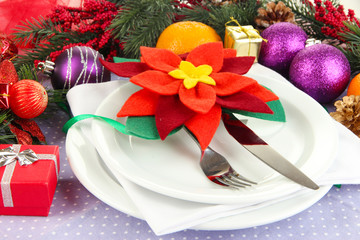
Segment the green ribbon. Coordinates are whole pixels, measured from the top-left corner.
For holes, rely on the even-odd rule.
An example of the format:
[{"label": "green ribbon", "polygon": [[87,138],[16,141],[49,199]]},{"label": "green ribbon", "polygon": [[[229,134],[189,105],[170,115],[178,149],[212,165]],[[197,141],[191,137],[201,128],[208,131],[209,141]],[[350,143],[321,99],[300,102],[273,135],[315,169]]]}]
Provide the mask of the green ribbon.
[{"label": "green ribbon", "polygon": [[125,129],[125,125],[124,125],[117,121],[116,120],[104,117],[91,114],[81,114],[83,115],[79,115],[72,118],[68,121],[65,124],[62,129],[63,132],[67,133],[70,128],[76,123],[83,120],[91,118],[98,118],[103,120],[109,124],[117,130],[124,134],[129,135],[131,134]]}]

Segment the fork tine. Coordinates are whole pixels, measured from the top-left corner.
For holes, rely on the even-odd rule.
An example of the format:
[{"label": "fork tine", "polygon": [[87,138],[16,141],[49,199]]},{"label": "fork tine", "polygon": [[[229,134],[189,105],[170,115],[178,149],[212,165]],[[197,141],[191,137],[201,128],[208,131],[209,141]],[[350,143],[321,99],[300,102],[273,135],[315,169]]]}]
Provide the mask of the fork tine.
[{"label": "fork tine", "polygon": [[254,184],[256,185],[257,183],[246,178],[235,171],[233,170],[230,174],[235,178],[239,180],[250,184]]},{"label": "fork tine", "polygon": [[230,173],[226,176],[230,181],[235,182],[239,184],[241,184],[245,186],[251,186],[251,184],[250,183],[239,178],[236,177],[238,176],[231,174],[233,173]]},{"label": "fork tine", "polygon": [[214,178],[218,181],[226,186],[232,187],[236,189],[241,188],[245,188],[246,186],[242,184],[235,182],[231,180],[227,177],[222,175],[221,177]]}]

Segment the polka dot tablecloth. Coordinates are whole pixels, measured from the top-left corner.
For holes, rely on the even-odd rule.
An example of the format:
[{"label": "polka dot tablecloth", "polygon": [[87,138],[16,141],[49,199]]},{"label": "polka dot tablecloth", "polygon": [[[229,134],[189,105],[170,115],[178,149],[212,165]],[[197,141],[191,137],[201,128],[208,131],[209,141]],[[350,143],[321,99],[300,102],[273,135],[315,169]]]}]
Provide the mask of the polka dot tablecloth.
[{"label": "polka dot tablecloth", "polygon": [[59,112],[49,119],[42,119],[38,122],[47,138],[48,144],[60,145],[60,171],[59,180],[53,202],[48,217],[0,216],[0,239],[85,239],[89,240],[93,239],[142,240],[167,240],[242,239],[327,239],[360,239],[360,185],[344,185],[340,188],[334,187],[318,202],[303,212],[278,222],[261,226],[246,229],[226,231],[210,231],[188,230],[161,236],[156,236],[149,227],[145,221],[129,216],[112,208],[98,199],[85,189],[74,175],[66,158],[65,145],[65,135],[61,130],[62,126],[68,119],[67,113]]}]

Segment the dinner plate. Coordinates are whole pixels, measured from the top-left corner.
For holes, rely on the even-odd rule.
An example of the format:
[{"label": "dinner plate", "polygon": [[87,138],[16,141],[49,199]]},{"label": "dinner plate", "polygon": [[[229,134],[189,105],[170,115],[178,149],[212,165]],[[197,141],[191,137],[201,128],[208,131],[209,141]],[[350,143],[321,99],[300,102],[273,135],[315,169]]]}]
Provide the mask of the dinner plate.
[{"label": "dinner plate", "polygon": [[[86,123],[74,125],[68,132],[66,139],[66,148],[67,158],[75,175],[83,186],[91,193],[103,202],[116,209],[124,213],[140,219],[144,219],[127,194],[107,167],[86,135],[86,130],[90,131]],[[198,230],[228,230],[239,229],[257,226],[270,223],[281,220],[294,215],[306,209],[321,199],[329,190],[332,186],[322,186],[318,191],[310,191],[303,193],[294,195],[290,198],[261,208],[227,217],[221,218],[201,224],[192,228]]]},{"label": "dinner plate", "polygon": [[[274,171],[248,152],[229,135],[221,123],[210,145],[214,149],[222,153],[239,173],[259,183],[252,187],[235,191],[215,184],[209,181],[202,172],[199,165],[200,151],[185,131],[181,130],[177,133],[170,136],[165,140],[148,140],[122,134],[101,120],[93,120],[92,125],[92,132],[95,145],[102,158],[111,171],[116,171],[135,183],[151,190],[168,196],[191,201],[216,204],[244,204],[274,199],[298,191],[301,187]],[[272,89],[279,97],[284,107],[287,119],[285,123],[269,122],[269,121],[249,119],[249,123],[257,121],[251,128],[279,152],[311,178],[315,180],[323,174],[332,163],[337,152],[338,136],[333,122],[326,111],[313,99],[301,91],[290,85],[265,76],[255,76],[258,82]],[[130,83],[118,88],[103,101],[95,114],[115,119],[118,111],[129,96],[139,88]]]}]

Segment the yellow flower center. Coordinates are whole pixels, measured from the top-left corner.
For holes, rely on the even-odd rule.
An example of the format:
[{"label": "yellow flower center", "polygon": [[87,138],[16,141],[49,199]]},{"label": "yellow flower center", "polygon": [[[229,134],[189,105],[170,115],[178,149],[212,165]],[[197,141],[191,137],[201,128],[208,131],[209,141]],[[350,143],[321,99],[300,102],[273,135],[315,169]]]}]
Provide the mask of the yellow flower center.
[{"label": "yellow flower center", "polygon": [[179,79],[184,79],[183,83],[185,87],[185,88],[190,89],[196,86],[198,82],[200,82],[211,85],[216,85],[216,83],[214,79],[209,76],[212,72],[212,67],[208,65],[201,65],[197,67],[194,66],[191,62],[185,61],[181,61],[179,68],[168,73],[168,74],[174,78]]}]

